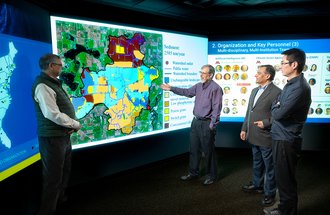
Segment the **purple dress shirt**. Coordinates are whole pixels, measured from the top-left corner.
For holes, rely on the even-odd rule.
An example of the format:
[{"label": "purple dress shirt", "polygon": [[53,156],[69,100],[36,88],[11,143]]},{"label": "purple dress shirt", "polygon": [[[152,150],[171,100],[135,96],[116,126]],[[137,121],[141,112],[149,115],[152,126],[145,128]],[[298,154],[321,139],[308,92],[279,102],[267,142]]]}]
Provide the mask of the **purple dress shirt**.
[{"label": "purple dress shirt", "polygon": [[207,118],[211,119],[210,126],[211,129],[214,129],[219,122],[222,105],[222,99],[223,91],[221,87],[217,83],[211,80],[206,83],[198,83],[189,88],[184,89],[186,88],[171,87],[171,91],[175,94],[185,96],[191,98],[195,96],[195,103],[193,111],[194,116],[201,118]]}]

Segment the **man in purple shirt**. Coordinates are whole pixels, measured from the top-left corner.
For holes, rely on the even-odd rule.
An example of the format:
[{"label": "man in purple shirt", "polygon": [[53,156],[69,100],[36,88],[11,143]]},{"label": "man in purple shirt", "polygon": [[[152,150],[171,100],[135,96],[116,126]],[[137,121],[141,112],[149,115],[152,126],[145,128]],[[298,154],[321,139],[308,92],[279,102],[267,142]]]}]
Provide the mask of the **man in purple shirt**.
[{"label": "man in purple shirt", "polygon": [[168,90],[178,95],[189,97],[195,97],[195,103],[193,111],[194,117],[191,124],[190,141],[190,147],[189,170],[188,174],[181,177],[181,180],[186,181],[198,178],[200,173],[199,167],[202,154],[205,156],[206,172],[206,178],[203,184],[208,185],[213,184],[217,178],[217,161],[215,151],[215,145],[216,127],[219,122],[220,114],[222,106],[222,100],[223,90],[217,83],[212,80],[215,72],[213,65],[203,65],[200,72],[201,81],[189,88],[185,89],[183,88],[173,87],[168,84],[162,84],[161,87],[164,90]]}]

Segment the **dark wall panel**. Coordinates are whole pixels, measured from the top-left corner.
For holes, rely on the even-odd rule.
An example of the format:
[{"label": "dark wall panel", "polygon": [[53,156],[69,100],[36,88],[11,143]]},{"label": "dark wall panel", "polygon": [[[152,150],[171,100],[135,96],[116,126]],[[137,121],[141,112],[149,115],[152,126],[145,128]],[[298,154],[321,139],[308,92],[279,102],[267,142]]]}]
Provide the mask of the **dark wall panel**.
[{"label": "dark wall panel", "polygon": [[[117,144],[103,145],[95,147],[75,150],[73,154],[73,165],[71,185],[82,183],[109,175],[121,172],[186,153],[188,151],[189,137],[189,129],[182,129],[182,130],[135,139],[121,142]],[[134,23],[128,24],[136,24],[169,30],[183,30],[190,33],[207,33],[210,39],[214,38],[218,39],[226,35],[233,35],[237,38],[247,35],[260,35],[260,38],[267,34],[311,34],[326,35],[330,32],[327,27],[314,29],[305,25],[308,20],[299,19],[281,19],[241,21],[233,21],[229,20],[222,23],[213,23],[212,28],[207,27],[206,23],[197,23],[175,22],[172,20],[167,21],[163,18],[158,18],[152,15],[152,19],[148,19],[146,15],[141,15],[142,19],[139,20],[139,16],[135,16]],[[6,17],[17,17],[16,23],[22,24],[21,29],[12,27],[14,20],[7,20],[4,22],[2,18],[0,25],[3,33],[9,33],[14,35],[47,42],[51,41],[50,37],[49,14],[54,15],[56,11],[68,16],[77,15],[83,17],[84,13],[79,11],[77,8],[71,10],[68,8],[58,11],[54,10],[50,11],[37,7],[24,1],[15,0],[10,3],[16,10],[6,9],[7,13]],[[8,178],[0,184],[1,192],[1,197],[8,196],[6,202],[24,203],[16,207],[16,210],[24,211],[27,214],[32,214],[36,207],[38,200],[41,183],[41,166],[39,161],[37,163]],[[330,131],[330,124],[307,124],[304,129],[303,138],[304,136],[303,150],[330,150],[330,145],[326,134]],[[249,149],[249,145],[240,141],[239,136],[241,123],[219,123],[216,146],[222,148],[244,148]],[[111,14],[99,13],[95,13],[93,18],[108,21],[121,21],[119,12],[116,12],[115,17],[111,18]],[[2,13],[4,3],[0,3]],[[129,22],[128,18],[122,19]],[[21,15],[15,14],[19,11]],[[216,27],[220,24],[223,27]]]}]

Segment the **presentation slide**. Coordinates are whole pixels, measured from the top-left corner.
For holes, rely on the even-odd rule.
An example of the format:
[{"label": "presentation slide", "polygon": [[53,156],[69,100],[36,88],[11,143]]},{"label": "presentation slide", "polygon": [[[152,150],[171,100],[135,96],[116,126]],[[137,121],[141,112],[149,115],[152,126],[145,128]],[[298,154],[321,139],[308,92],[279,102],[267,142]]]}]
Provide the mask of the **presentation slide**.
[{"label": "presentation slide", "polygon": [[52,41],[54,53],[60,55],[65,66],[60,77],[66,90],[71,97],[76,112],[76,116],[83,125],[82,129],[71,137],[74,149],[122,140],[190,127],[192,117],[193,99],[184,98],[162,90],[159,86],[165,82],[177,87],[189,87],[200,81],[199,70],[208,61],[207,56],[208,39],[204,37],[165,32],[146,29],[73,19],[51,16]]},{"label": "presentation slide", "polygon": [[280,63],[282,59],[281,53],[286,50],[292,48],[300,48],[306,52],[306,64],[303,72],[306,79],[310,84],[312,95],[312,102],[308,117],[307,122],[320,123],[330,123],[330,39],[290,39],[286,40],[258,40],[236,41],[209,41],[208,46],[208,62],[215,67],[216,71],[214,79],[224,90],[223,105],[221,116],[221,121],[236,122],[243,122],[250,94],[253,88],[257,86],[255,82],[255,75],[259,65],[269,64],[274,66],[276,73],[273,83],[282,89],[287,81],[280,70]]},{"label": "presentation slide", "polygon": [[38,62],[41,55],[52,52],[51,45],[41,42],[3,34],[0,34],[0,98],[0,162],[0,181],[6,178],[38,160],[40,157],[37,137],[36,120],[31,90],[34,79],[40,72]]}]

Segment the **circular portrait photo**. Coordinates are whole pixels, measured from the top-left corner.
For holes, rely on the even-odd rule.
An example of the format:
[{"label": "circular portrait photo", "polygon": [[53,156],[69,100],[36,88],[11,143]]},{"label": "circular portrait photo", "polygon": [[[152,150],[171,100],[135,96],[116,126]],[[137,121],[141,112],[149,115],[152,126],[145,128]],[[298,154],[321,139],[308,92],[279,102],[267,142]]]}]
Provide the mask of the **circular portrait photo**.
[{"label": "circular portrait photo", "polygon": [[244,80],[246,80],[248,77],[247,73],[242,73],[241,75],[241,79]]},{"label": "circular portrait photo", "polygon": [[217,65],[215,68],[215,69],[217,72],[221,72],[222,70],[222,66],[221,65]]},{"label": "circular portrait photo", "polygon": [[241,87],[240,91],[242,94],[246,94],[247,92],[247,88],[245,87]]},{"label": "circular portrait photo", "polygon": [[330,71],[330,65],[329,63],[326,67],[327,71]]},{"label": "circular portrait photo", "polygon": [[226,65],[225,67],[224,65],[224,70],[226,70],[228,72],[232,71],[231,70],[231,66],[230,65]]},{"label": "circular portrait photo", "polygon": [[330,86],[328,86],[325,88],[325,92],[326,94],[330,94]]},{"label": "circular portrait photo", "polygon": [[230,110],[228,107],[224,107],[223,110],[224,113],[227,114],[231,111]]},{"label": "circular portrait photo", "polygon": [[230,87],[226,86],[225,88],[224,86],[224,92],[225,94],[229,94],[230,92]]},{"label": "circular portrait photo", "polygon": [[313,108],[309,108],[308,114],[310,115],[314,113],[314,109]]},{"label": "circular portrait photo", "polygon": [[234,72],[240,71],[238,70],[240,69],[239,65],[234,65],[232,68]]},{"label": "circular portrait photo", "polygon": [[232,108],[232,113],[235,114],[239,113],[238,112],[237,108],[235,107]]},{"label": "circular portrait photo", "polygon": [[308,70],[308,65],[305,64],[303,70],[304,72]]},{"label": "circular portrait photo", "polygon": [[312,64],[310,70],[311,71],[316,71],[317,69],[317,65],[316,64]]},{"label": "circular portrait photo", "polygon": [[222,78],[222,74],[221,73],[217,73],[215,76],[216,81],[217,80],[221,80]]},{"label": "circular portrait photo", "polygon": [[238,104],[238,100],[237,99],[233,99],[232,104],[233,106],[237,106]]},{"label": "circular portrait photo", "polygon": [[241,100],[241,105],[244,106],[246,105],[246,100],[244,99]]},{"label": "circular portrait photo", "polygon": [[241,70],[245,72],[248,71],[248,66],[246,65],[242,65],[241,68]]},{"label": "circular portrait photo", "polygon": [[239,74],[238,73],[234,73],[232,79],[234,80],[238,80],[239,78]]},{"label": "circular portrait photo", "polygon": [[224,106],[228,106],[229,102],[229,99],[224,99],[223,104],[224,102]]},{"label": "circular portrait photo", "polygon": [[315,111],[315,113],[319,115],[323,113],[323,109],[321,108],[317,108]]},{"label": "circular portrait photo", "polygon": [[330,108],[326,108],[326,115],[330,115]]},{"label": "circular portrait photo", "polygon": [[312,79],[308,79],[310,80],[308,81],[311,87],[312,86],[316,84],[316,82],[315,78],[310,78]]},{"label": "circular portrait photo", "polygon": [[229,73],[225,73],[227,74],[224,74],[224,80],[230,80],[231,76]]}]

